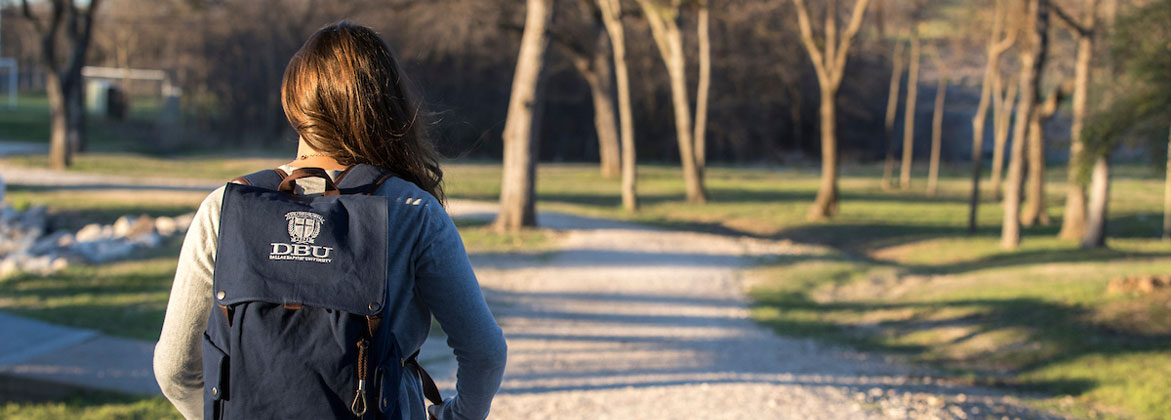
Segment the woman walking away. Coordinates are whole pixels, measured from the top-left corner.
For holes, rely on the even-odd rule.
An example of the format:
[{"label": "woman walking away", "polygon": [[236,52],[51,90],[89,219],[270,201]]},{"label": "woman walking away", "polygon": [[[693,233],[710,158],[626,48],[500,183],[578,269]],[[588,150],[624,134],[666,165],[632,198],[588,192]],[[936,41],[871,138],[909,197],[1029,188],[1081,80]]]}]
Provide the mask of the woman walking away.
[{"label": "woman walking away", "polygon": [[[442,173],[416,104],[392,50],[369,28],[340,21],[314,33],[288,63],[281,89],[284,112],[299,136],[297,157],[287,164],[241,177],[211,193],[203,202],[185,239],[154,360],[154,372],[164,394],[187,419],[324,418],[394,419],[485,419],[501,382],[507,351],[503,335],[488,309],[455,226],[443,207]],[[430,329],[432,316],[441,324],[458,363],[456,395],[444,401],[415,358]],[[425,410],[424,396],[434,404]]]}]

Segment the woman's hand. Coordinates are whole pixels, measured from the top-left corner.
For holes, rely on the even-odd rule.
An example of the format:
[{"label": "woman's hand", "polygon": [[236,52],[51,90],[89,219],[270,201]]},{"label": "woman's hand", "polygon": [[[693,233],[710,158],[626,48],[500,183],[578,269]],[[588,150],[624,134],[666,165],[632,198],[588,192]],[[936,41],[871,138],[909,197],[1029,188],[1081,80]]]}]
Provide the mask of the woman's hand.
[{"label": "woman's hand", "polygon": [[428,415],[428,420],[446,420],[442,416],[443,408],[446,403],[451,400],[449,398],[442,403],[430,405],[427,409]]}]

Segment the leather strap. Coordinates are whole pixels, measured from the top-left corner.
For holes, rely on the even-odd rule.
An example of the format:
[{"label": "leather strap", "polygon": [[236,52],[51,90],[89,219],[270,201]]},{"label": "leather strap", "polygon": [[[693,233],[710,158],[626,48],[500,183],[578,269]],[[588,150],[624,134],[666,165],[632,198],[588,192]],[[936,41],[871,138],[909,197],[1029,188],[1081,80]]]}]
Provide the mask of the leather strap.
[{"label": "leather strap", "polygon": [[368,315],[366,317],[369,335],[372,339],[376,334],[381,323],[382,317],[379,315]]},{"label": "leather strap", "polygon": [[296,180],[303,178],[315,177],[324,179],[325,183],[324,196],[339,195],[340,191],[326,172],[320,168],[301,168],[295,170],[281,181],[277,188],[278,191],[291,194],[295,193],[295,184]]},{"label": "leather strap", "polygon": [[262,187],[262,188],[275,189],[284,178],[289,175],[277,167],[273,169],[260,171],[235,178],[230,182],[246,185]]},{"label": "leather strap", "polygon": [[420,354],[418,350],[404,361],[404,366],[409,365],[416,369],[419,374],[422,383],[424,396],[433,404],[442,404],[444,400],[441,395],[437,386],[432,378],[422,367],[417,361],[417,356]]}]

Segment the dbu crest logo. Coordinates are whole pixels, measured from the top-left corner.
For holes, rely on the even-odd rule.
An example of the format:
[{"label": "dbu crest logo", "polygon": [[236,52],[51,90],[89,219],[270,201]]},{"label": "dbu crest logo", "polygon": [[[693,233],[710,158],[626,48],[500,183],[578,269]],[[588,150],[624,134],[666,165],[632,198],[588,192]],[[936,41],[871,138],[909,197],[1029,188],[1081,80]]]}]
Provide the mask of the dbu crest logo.
[{"label": "dbu crest logo", "polygon": [[308,212],[291,212],[284,215],[288,223],[288,231],[292,242],[302,244],[312,244],[319,234],[324,220],[323,217],[317,214]]},{"label": "dbu crest logo", "polygon": [[309,212],[289,212],[285,216],[289,236],[292,243],[282,243],[276,242],[270,243],[271,247],[270,260],[307,261],[309,262],[328,263],[332,261],[331,254],[334,248],[312,245],[320,233],[325,219],[320,215]]}]

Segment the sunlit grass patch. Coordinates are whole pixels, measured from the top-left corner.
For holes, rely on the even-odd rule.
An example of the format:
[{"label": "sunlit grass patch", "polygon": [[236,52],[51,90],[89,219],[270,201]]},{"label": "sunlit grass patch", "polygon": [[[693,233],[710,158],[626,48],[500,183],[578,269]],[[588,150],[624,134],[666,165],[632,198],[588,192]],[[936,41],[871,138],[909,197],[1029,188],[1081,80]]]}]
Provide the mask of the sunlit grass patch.
[{"label": "sunlit grass patch", "polygon": [[[289,162],[292,158],[262,157],[233,157],[218,155],[198,156],[162,157],[128,153],[85,153],[76,155],[68,171],[75,172],[145,178],[163,178],[205,180],[226,182],[236,177],[260,170],[272,168]],[[48,159],[46,155],[19,155],[0,158],[0,164],[22,167],[43,168],[48,167]]]},{"label": "sunlit grass patch", "polygon": [[135,397],[115,395],[97,395],[70,399],[62,402],[12,402],[0,405],[0,418],[28,420],[57,420],[61,419],[82,420],[137,420],[144,419],[156,420],[174,419],[179,420],[183,418],[164,397]]},{"label": "sunlit grass patch", "polygon": [[0,310],[17,315],[29,317],[63,325],[96,330],[113,335],[157,341],[177,263],[178,239],[167,246],[150,252],[145,258],[98,265],[78,265],[48,276],[26,274],[0,281]]}]

